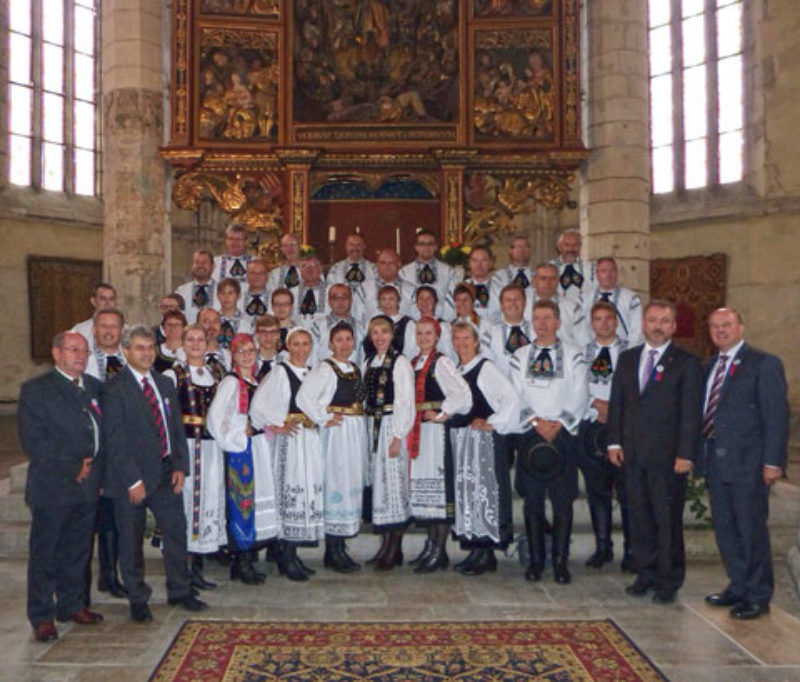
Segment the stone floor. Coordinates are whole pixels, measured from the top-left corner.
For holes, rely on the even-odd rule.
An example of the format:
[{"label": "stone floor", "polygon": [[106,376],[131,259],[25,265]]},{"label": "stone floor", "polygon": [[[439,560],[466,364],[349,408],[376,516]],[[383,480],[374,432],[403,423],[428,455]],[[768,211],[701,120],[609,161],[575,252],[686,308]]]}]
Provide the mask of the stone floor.
[{"label": "stone floor", "polygon": [[[225,569],[214,563],[206,573],[221,583],[216,590],[203,594],[211,608],[206,613],[208,618],[257,620],[404,621],[446,620],[612,618],[672,681],[770,682],[800,680],[800,603],[792,590],[783,560],[776,563],[777,590],[771,614],[755,622],[737,623],[722,611],[704,605],[703,596],[724,586],[724,572],[718,562],[692,562],[677,604],[661,607],[623,594],[630,577],[622,575],[616,566],[597,571],[582,568],[590,549],[587,537],[580,536],[573,544],[573,584],[557,586],[549,573],[538,585],[525,582],[516,557],[502,559],[497,573],[471,578],[449,571],[419,577],[406,566],[380,575],[368,569],[346,577],[321,568],[321,550],[302,550],[303,558],[319,572],[307,583],[294,583],[278,576],[273,565],[268,566],[268,578],[263,586],[251,587],[225,580]],[[60,640],[48,645],[35,642],[25,618],[25,560],[0,560],[0,640],[3,644],[4,659],[0,680],[37,681],[146,680],[188,614],[179,608],[166,605],[161,564],[157,552],[148,546],[147,570],[154,593],[151,605],[155,622],[141,626],[129,620],[127,604],[103,594],[95,594],[95,607],[106,619],[96,627],[60,624]],[[350,542],[352,553],[361,560],[375,551],[376,538],[367,535]],[[411,555],[422,546],[422,535],[406,537],[406,555]]]}]

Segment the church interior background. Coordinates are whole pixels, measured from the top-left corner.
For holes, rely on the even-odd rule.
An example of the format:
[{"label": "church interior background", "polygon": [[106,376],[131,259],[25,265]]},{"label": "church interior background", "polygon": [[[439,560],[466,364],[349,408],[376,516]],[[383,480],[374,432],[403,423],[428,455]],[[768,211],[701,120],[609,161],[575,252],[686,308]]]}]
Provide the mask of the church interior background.
[{"label": "church interior background", "polygon": [[[0,119],[0,285],[5,303],[0,366],[0,407],[12,414],[21,382],[44,370],[51,332],[89,317],[88,290],[100,278],[114,284],[127,319],[155,324],[160,297],[187,279],[192,250],[203,247],[221,252],[225,226],[233,219],[249,227],[252,248],[271,265],[278,261],[277,237],[289,230],[314,247],[326,265],[342,257],[344,237],[356,228],[366,240],[369,258],[381,246],[397,246],[404,263],[413,258],[412,237],[419,226],[437,230],[443,243],[488,241],[502,266],[510,234],[528,234],[536,262],[552,258],[560,229],[580,228],[585,258],[613,255],[619,263],[621,281],[644,296],[656,293],[679,303],[681,338],[691,343],[704,337],[704,315],[719,302],[737,307],[747,322],[747,339],[784,359],[793,411],[800,409],[800,355],[794,351],[800,329],[800,165],[797,161],[797,111],[800,106],[800,5],[763,0],[463,0],[64,0],[60,40],[31,29],[53,9],[49,0],[9,0],[0,18],[0,106],[10,113]],[[54,87],[43,80],[43,62],[51,45],[64,48],[63,137],[48,131],[42,112]],[[77,127],[80,69],[91,85],[82,102],[95,118],[94,138],[80,142]],[[53,187],[47,152],[54,146],[63,153],[63,184]],[[93,164],[89,185],[71,173],[89,154]],[[26,83],[12,50],[30,44]],[[29,145],[28,170],[19,175],[19,140]],[[89,20],[91,45],[75,38]],[[732,98],[739,115],[720,115]],[[29,116],[19,116],[19,102],[29,101]],[[14,99],[27,87],[30,100]]]}]

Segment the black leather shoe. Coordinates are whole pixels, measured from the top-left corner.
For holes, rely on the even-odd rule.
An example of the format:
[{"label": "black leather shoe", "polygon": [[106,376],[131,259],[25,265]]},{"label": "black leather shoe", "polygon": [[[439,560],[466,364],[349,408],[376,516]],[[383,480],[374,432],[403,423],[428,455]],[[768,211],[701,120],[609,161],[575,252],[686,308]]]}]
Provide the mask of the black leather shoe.
[{"label": "black leather shoe", "polygon": [[459,571],[467,567],[476,561],[481,551],[477,548],[474,548],[470,550],[468,555],[459,561],[454,564],[453,569]]},{"label": "black leather shoe", "polygon": [[474,575],[481,575],[486,572],[493,572],[497,570],[497,560],[492,549],[482,549],[477,559],[471,564],[465,567],[461,568],[459,572],[463,575],[473,576]]},{"label": "black leather shoe", "polygon": [[650,589],[654,587],[653,584],[637,579],[634,583],[625,588],[625,593],[629,595],[638,597],[645,596]]},{"label": "black leather shoe", "polygon": [[721,592],[712,594],[705,597],[706,603],[712,606],[719,607],[730,607],[738,605],[742,602],[742,598],[734,594],[727,589],[726,589]]},{"label": "black leather shoe", "polygon": [[653,603],[666,605],[667,604],[673,604],[676,600],[676,592],[668,590],[657,590],[652,599]]},{"label": "black leather shoe", "polygon": [[208,605],[194,596],[190,594],[179,598],[172,598],[168,599],[168,605],[180,605],[188,611],[195,612],[206,610]]},{"label": "black leather shoe", "polygon": [[586,561],[585,566],[587,567],[600,569],[606,563],[613,561],[613,551],[609,548],[602,549],[597,549]]},{"label": "black leather shoe", "polygon": [[571,575],[568,569],[567,562],[557,563],[559,564],[554,565],[554,576],[556,584],[569,584],[571,581]]},{"label": "black leather shoe", "polygon": [[768,604],[760,604],[744,601],[732,608],[730,612],[733,617],[740,620],[748,620],[755,619],[761,616],[761,615],[769,613],[770,609]]},{"label": "black leather shoe", "polygon": [[541,580],[542,574],[542,567],[529,565],[525,573],[525,579],[529,581],[537,582]]},{"label": "black leather shoe", "polygon": [[131,620],[141,623],[151,622],[153,618],[152,614],[146,602],[130,603]]}]

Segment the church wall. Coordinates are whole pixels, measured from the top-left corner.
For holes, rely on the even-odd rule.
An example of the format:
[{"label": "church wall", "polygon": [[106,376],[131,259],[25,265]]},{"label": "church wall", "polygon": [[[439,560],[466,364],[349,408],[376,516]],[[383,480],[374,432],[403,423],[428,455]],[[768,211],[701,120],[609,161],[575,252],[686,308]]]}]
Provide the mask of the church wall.
[{"label": "church wall", "polygon": [[797,161],[797,112],[800,107],[800,54],[797,50],[797,34],[800,29],[800,6],[796,3],[770,3],[763,0],[745,3],[746,100],[745,110],[747,149],[745,153],[745,181],[740,185],[720,188],[712,193],[688,193],[686,197],[671,199],[655,197],[651,205],[651,257],[655,259],[724,252],[727,256],[727,302],[741,311],[746,323],[746,339],[780,356],[786,366],[791,405],[794,411],[800,410],[800,356],[796,351],[800,320],[800,206],[800,165]]},{"label": "church wall", "polygon": [[720,219],[713,222],[654,226],[651,233],[651,258],[675,258],[724,252],[727,257],[727,303],[741,311],[746,327],[745,337],[749,342],[781,357],[786,367],[790,398],[793,410],[800,410],[800,356],[795,352],[800,324],[800,271],[794,264],[800,262],[800,240],[797,236],[798,215],[794,213],[779,214]]},{"label": "church wall", "polygon": [[0,250],[0,290],[3,294],[3,331],[1,335],[4,359],[0,363],[0,404],[17,400],[21,383],[49,368],[48,364],[35,362],[31,359],[30,324],[26,258],[30,255],[93,260],[102,260],[102,222],[99,202],[81,199],[63,199],[49,193],[33,193],[7,188],[1,194],[3,207],[0,211],[0,230],[3,246]]}]

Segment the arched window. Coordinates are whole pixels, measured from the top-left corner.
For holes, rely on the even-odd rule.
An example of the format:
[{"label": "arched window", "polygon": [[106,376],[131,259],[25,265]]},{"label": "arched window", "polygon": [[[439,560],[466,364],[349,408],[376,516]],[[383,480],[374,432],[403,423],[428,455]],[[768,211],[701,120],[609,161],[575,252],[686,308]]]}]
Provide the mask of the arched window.
[{"label": "arched window", "polygon": [[652,192],[658,194],[708,187],[739,181],[743,178],[744,133],[742,0],[649,0],[650,105]]},{"label": "arched window", "polygon": [[97,169],[98,151],[96,101],[98,89],[97,68],[98,0],[8,0],[7,35],[8,62],[7,73],[7,149],[6,180],[12,184],[75,194],[92,196],[98,194]]}]

